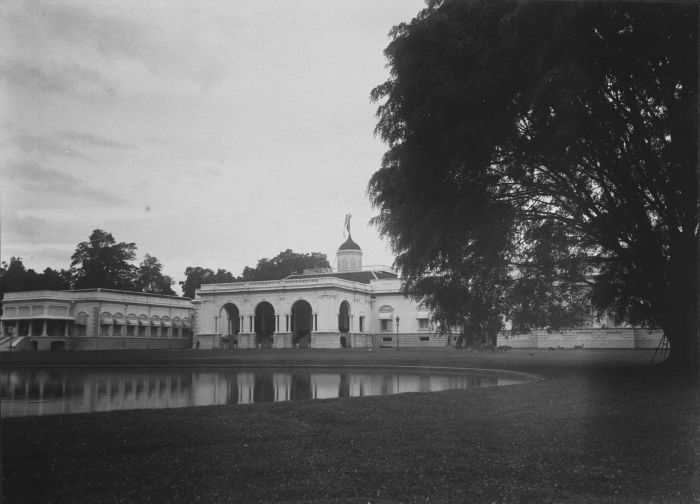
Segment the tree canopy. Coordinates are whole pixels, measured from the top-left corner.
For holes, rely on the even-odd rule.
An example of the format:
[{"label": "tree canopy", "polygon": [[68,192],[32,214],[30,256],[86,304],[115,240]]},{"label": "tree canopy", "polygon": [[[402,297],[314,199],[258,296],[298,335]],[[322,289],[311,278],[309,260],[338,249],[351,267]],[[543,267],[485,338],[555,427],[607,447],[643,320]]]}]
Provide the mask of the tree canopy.
[{"label": "tree canopy", "polygon": [[162,264],[153,256],[147,253],[138,267],[131,263],[136,259],[136,243],[117,242],[113,235],[100,229],[95,229],[91,234],[88,241],[80,242],[72,256],[71,269],[71,287],[76,289],[100,288],[137,291],[155,294],[175,295],[171,287],[173,282],[172,278],[162,273]]},{"label": "tree canopy", "polygon": [[71,270],[73,278],[73,287],[77,289],[90,288],[106,288],[126,290],[134,289],[135,266],[129,263],[136,258],[136,243],[116,242],[112,234],[96,228],[91,234],[88,241],[80,242],[71,258]]},{"label": "tree canopy", "polygon": [[367,191],[379,212],[373,221],[392,244],[410,293],[427,300],[440,316],[483,326],[508,316],[517,328],[576,325],[585,320],[585,302],[592,303],[598,313],[613,313],[619,321],[662,327],[671,344],[671,362],[684,369],[697,369],[697,119],[698,9],[697,5],[599,2],[510,2],[434,0],[409,23],[394,26],[386,55],[391,76],[371,92],[372,99],[379,103],[376,132],[388,146],[380,169],[372,177]]},{"label": "tree canopy", "polygon": [[259,260],[255,268],[245,267],[239,280],[244,281],[278,280],[294,274],[301,274],[306,269],[330,268],[330,265],[325,254],[317,252],[307,253],[300,253],[294,252],[290,249],[287,249],[271,259],[263,258]]},{"label": "tree canopy", "polygon": [[181,284],[183,295],[189,297],[194,297],[196,289],[200,288],[203,283],[222,283],[252,281],[278,280],[294,274],[300,274],[306,269],[331,268],[325,254],[317,252],[307,253],[297,253],[288,248],[271,259],[263,258],[259,260],[255,268],[246,266],[240,276],[236,277],[226,269],[219,269],[215,272],[211,269],[198,266],[186,268],[185,273],[186,279]]},{"label": "tree canopy", "polygon": [[138,267],[136,271],[135,286],[136,290],[149,293],[168,295],[176,295],[172,289],[173,279],[169,276],[162,274],[162,265],[158,259],[147,253]]},{"label": "tree canopy", "polygon": [[185,271],[186,280],[180,283],[184,296],[194,298],[196,289],[200,288],[203,283],[227,283],[236,281],[234,275],[225,269],[219,269],[215,272],[211,269],[197,266],[195,267],[187,267]]},{"label": "tree canopy", "polygon": [[32,269],[26,269],[20,257],[13,256],[8,263],[3,262],[0,268],[0,300],[5,292],[10,292],[40,290],[61,290],[70,288],[70,272],[65,270],[58,271],[47,267],[41,274]]}]

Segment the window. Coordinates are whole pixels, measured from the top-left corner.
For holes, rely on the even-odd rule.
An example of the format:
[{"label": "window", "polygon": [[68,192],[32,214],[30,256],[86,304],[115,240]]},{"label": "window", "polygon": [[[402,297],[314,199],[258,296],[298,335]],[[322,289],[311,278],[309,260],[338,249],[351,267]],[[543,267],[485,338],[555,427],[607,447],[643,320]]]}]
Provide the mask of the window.
[{"label": "window", "polygon": [[47,320],[47,334],[51,336],[64,336],[66,328],[66,322],[62,320]]},{"label": "window", "polygon": [[426,318],[422,318],[418,319],[418,329],[421,330],[425,331],[430,329],[430,320]]},{"label": "window", "polygon": [[379,314],[380,324],[380,331],[389,332],[393,329],[392,325],[392,321],[394,317],[394,310],[392,306],[388,305],[383,305],[378,309]]},{"label": "window", "polygon": [[365,318],[364,316],[360,316],[359,319],[359,332],[364,332],[364,322]]},{"label": "window", "polygon": [[390,336],[388,337],[383,337],[382,340],[384,342],[390,342],[394,339]]},{"label": "window", "polygon": [[[43,320],[33,320],[30,322],[31,326],[31,334],[36,336],[37,335],[42,335],[43,333]],[[51,335],[50,331],[48,334]]]},{"label": "window", "polygon": [[420,336],[419,340],[422,342],[426,342],[429,341],[429,336]]}]

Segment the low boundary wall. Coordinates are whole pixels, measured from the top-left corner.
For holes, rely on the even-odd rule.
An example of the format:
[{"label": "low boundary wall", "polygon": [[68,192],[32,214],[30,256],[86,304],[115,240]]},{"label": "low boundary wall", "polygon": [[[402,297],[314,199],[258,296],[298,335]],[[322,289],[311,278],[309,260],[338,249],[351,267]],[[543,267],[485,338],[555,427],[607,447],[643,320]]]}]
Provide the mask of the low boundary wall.
[{"label": "low boundary wall", "polygon": [[633,328],[583,328],[579,329],[555,330],[538,329],[525,333],[514,333],[510,331],[502,331],[498,337],[498,346],[506,345],[515,348],[571,348],[583,346],[585,348],[652,349],[657,347],[663,335],[663,331],[659,329]]}]

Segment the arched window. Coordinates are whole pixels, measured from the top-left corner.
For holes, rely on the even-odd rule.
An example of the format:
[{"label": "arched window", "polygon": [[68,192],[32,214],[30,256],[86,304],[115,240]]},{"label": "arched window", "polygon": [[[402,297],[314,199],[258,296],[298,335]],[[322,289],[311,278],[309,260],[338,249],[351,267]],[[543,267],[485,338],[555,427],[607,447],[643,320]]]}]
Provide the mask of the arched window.
[{"label": "arched window", "polygon": [[138,321],[138,317],[132,313],[127,316],[126,336],[137,336]]},{"label": "arched window", "polygon": [[151,337],[160,337],[161,335],[161,322],[160,318],[156,315],[152,315],[150,320],[151,332]]},{"label": "arched window", "polygon": [[338,331],[341,333],[348,333],[350,329],[350,306],[347,301],[343,301],[340,305],[338,317]]},{"label": "arched window", "polygon": [[74,322],[75,331],[75,335],[79,337],[83,337],[87,335],[87,330],[89,314],[87,312],[81,311],[77,316]]},{"label": "arched window", "polygon": [[112,317],[111,313],[107,312],[102,312],[100,315],[100,335],[105,336],[111,336],[112,334],[113,317]]}]

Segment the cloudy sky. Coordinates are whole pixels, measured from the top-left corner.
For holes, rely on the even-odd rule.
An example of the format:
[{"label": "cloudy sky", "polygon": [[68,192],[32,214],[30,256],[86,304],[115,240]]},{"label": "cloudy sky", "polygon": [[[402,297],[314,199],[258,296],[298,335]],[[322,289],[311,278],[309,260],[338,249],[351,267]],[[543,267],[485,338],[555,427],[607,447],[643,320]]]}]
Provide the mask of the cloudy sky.
[{"label": "cloudy sky", "polygon": [[352,237],[364,250],[364,264],[390,264],[393,260],[389,247],[367,223],[375,213],[365,195],[369,176],[378,169],[385,146],[373,135],[376,105],[369,101],[370,90],[388,77],[383,53],[391,26],[411,19],[424,5],[422,0],[310,0],[202,1],[145,0],[81,1],[5,0],[0,5],[0,98],[1,120],[0,189],[1,259],[20,255],[28,268],[67,268],[76,245],[98,227],[112,233],[117,240],[137,243],[139,263],[146,252],[159,258],[168,274],[180,280],[187,265],[226,269],[236,274],[263,257],[271,257],[285,249],[326,252],[331,260],[343,237],[344,214],[352,213]]}]

